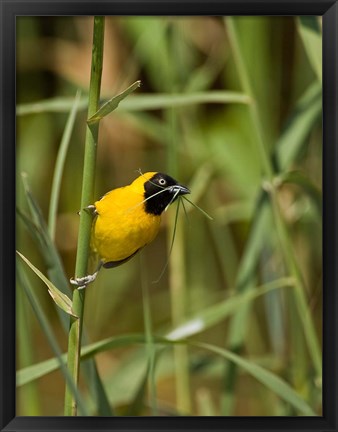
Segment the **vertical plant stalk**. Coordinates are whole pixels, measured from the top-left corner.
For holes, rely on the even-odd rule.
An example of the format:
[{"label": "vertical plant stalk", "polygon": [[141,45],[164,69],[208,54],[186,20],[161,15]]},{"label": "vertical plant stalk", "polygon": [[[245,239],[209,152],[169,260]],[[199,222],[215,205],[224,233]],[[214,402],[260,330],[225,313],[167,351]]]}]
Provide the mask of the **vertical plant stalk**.
[{"label": "vertical plant stalk", "polygon": [[[175,329],[184,322],[186,315],[186,294],[185,283],[186,277],[185,273],[184,244],[184,230],[182,224],[177,223],[177,217],[170,215],[170,226],[174,231],[176,223],[175,239],[170,260],[170,282],[172,310],[172,322]],[[173,347],[174,351],[176,380],[176,406],[178,411],[184,415],[190,414],[192,410],[190,392],[189,365],[188,349],[186,345],[178,345]]]},{"label": "vertical plant stalk", "polygon": [[156,380],[155,374],[156,352],[156,345],[154,344],[154,340],[152,328],[152,322],[150,300],[150,295],[149,291],[146,265],[144,257],[141,250],[140,255],[141,281],[143,302],[144,322],[147,355],[148,369],[148,386],[149,402],[153,417],[158,415],[157,399]]},{"label": "vertical plant stalk", "polygon": [[[294,277],[296,281],[296,288],[295,292],[297,305],[300,318],[303,325],[304,334],[308,347],[317,375],[321,377],[322,372],[321,359],[321,353],[315,329],[309,313],[305,295],[306,290],[304,281],[300,271],[298,265],[293,249],[287,227],[283,219],[278,201],[277,191],[275,186],[273,169],[271,159],[268,153],[259,112],[257,105],[254,103],[249,106],[251,118],[256,131],[258,147],[263,159],[263,166],[265,174],[268,180],[267,191],[269,195],[277,233],[286,267],[290,276]],[[239,44],[236,30],[234,25],[233,18],[229,18],[228,21],[231,44],[235,55],[242,84],[244,90],[252,100],[256,99],[247,73],[244,64]]]},{"label": "vertical plant stalk", "polygon": [[[172,324],[175,327],[182,323],[186,317],[186,269],[184,263],[184,229],[179,223],[176,227],[177,221],[177,217],[172,212],[168,217],[168,244],[171,244],[173,231],[175,234],[175,238],[169,263],[169,278]],[[189,365],[189,355],[187,346],[173,346],[175,369],[176,407],[179,412],[190,415],[192,406],[190,388]],[[184,72],[182,58],[179,54],[180,35],[178,26],[174,22],[170,22],[168,29],[168,52],[167,52],[169,76],[168,85],[168,91],[173,93],[182,91],[184,83],[181,78]],[[171,107],[166,112],[166,120],[168,127],[168,141],[167,160],[168,172],[176,179],[179,171],[179,144],[181,141],[179,134],[181,124],[182,112],[175,107]],[[177,54],[176,62],[172,62],[172,53]]]},{"label": "vertical plant stalk", "polygon": [[[89,90],[88,119],[97,112],[99,105],[101,81],[103,58],[104,34],[104,17],[94,17],[94,24],[90,86]],[[68,345],[68,368],[77,386],[79,379],[81,341],[83,322],[83,317],[85,298],[85,289],[81,290],[75,289],[73,295],[73,310],[78,319],[71,318]],[[93,202],[97,143],[99,127],[99,121],[87,126],[86,132],[84,164],[81,203],[81,209],[85,208]],[[76,261],[75,278],[84,277],[87,273],[87,268],[90,249],[90,237],[91,233],[92,217],[90,213],[81,210]],[[66,387],[64,413],[67,416],[77,416],[77,402],[74,398],[68,386]]]},{"label": "vertical plant stalk", "polygon": [[[277,233],[286,267],[289,274],[294,277],[296,282],[295,291],[296,302],[300,319],[303,325],[303,331],[308,347],[317,375],[321,377],[321,354],[317,337],[313,323],[310,316],[306,302],[304,282],[298,267],[286,226],[282,217],[278,201],[277,192],[274,183],[274,173],[271,160],[267,149],[258,107],[255,101],[256,100],[249,76],[247,72],[241,50],[238,36],[235,24],[233,18],[227,18],[226,22],[230,44],[241,84],[244,91],[253,101],[249,108],[249,112],[256,137],[257,149],[261,157],[265,177],[267,186],[266,190],[270,198],[270,204],[273,215]],[[234,369],[230,368],[227,375],[227,380],[233,381]]]}]

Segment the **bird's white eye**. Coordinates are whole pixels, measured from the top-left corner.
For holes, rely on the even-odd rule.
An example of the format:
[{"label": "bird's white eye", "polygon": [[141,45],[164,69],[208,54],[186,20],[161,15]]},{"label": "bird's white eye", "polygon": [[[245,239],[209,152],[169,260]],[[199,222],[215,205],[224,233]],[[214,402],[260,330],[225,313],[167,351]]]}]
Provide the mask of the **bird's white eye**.
[{"label": "bird's white eye", "polygon": [[166,180],[164,178],[160,178],[159,181],[159,185],[163,186],[166,185]]}]

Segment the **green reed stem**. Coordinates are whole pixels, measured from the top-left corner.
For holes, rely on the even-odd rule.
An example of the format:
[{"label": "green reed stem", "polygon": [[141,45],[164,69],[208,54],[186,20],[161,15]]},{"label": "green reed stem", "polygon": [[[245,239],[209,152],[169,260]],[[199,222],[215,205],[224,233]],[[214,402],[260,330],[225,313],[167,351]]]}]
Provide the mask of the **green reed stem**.
[{"label": "green reed stem", "polygon": [[[248,107],[258,152],[261,157],[263,172],[265,179],[265,188],[268,193],[270,200],[270,204],[274,218],[277,236],[279,240],[285,264],[288,274],[296,280],[295,299],[304,334],[312,361],[318,376],[321,376],[321,353],[318,340],[308,306],[307,305],[304,282],[299,269],[286,225],[281,213],[278,201],[277,191],[274,180],[274,172],[272,163],[266,143],[266,139],[263,132],[263,126],[249,74],[244,59],[240,44],[234,18],[226,18],[226,24],[231,47],[242,88],[252,102]],[[234,385],[234,377],[235,371],[231,368],[227,374],[227,380]]]},{"label": "green reed stem", "polygon": [[[176,223],[175,241],[170,259],[170,282],[172,309],[172,322],[174,327],[180,326],[186,317],[186,288],[185,283],[186,277],[185,270],[184,247],[184,228],[181,222],[177,224],[177,217],[171,214],[170,225],[174,230]],[[191,404],[190,391],[189,364],[188,346],[183,345],[174,347],[175,368],[176,378],[176,404],[177,410],[183,414],[189,414],[192,408]]]},{"label": "green reed stem", "polygon": [[[172,324],[175,327],[182,323],[186,316],[186,289],[185,284],[186,276],[184,262],[184,236],[183,227],[177,224],[177,215],[172,210],[168,216],[168,239],[172,247],[169,259],[169,281],[170,291]],[[176,395],[176,405],[177,411],[185,414],[191,412],[191,407],[189,371],[189,363],[188,348],[185,346],[173,346],[175,367]],[[170,130],[171,141],[168,144],[168,172],[176,178],[178,171],[178,149],[177,144],[179,140],[178,136],[179,118],[178,112],[173,108],[167,112],[168,126]],[[172,243],[173,232],[175,236],[174,243]]]},{"label": "green reed stem", "polygon": [[[98,109],[99,105],[101,81],[103,58],[104,34],[104,26],[105,22],[104,17],[94,17],[93,45],[92,52],[92,61],[89,93],[88,112],[88,118],[94,115]],[[85,289],[81,290],[75,289],[73,295],[73,308],[74,312],[79,318],[77,319],[71,318],[68,345],[68,368],[76,384],[78,384],[79,377],[81,342],[85,296]],[[81,203],[81,209],[85,208],[93,202],[97,144],[99,128],[99,121],[89,126],[87,125],[86,133],[83,177]],[[87,211],[81,211],[78,241],[75,273],[75,277],[82,277],[86,275],[90,248],[90,239],[92,220],[92,216]],[[67,416],[77,416],[77,404],[68,386],[66,386],[64,413]]]},{"label": "green reed stem", "polygon": [[150,303],[150,296],[149,292],[147,271],[143,254],[141,251],[140,256],[141,280],[142,289],[143,305],[144,323],[146,343],[147,356],[148,368],[148,388],[150,405],[152,413],[154,416],[158,415],[157,400],[156,381],[155,372],[156,350],[156,346],[154,342],[154,338],[152,328],[151,308]]}]

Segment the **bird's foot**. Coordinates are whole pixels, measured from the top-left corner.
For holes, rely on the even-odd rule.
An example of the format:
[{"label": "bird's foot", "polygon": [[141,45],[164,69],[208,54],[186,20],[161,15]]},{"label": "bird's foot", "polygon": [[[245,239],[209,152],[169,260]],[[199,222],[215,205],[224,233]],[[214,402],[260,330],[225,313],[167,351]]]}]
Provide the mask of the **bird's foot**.
[{"label": "bird's foot", "polygon": [[79,290],[86,288],[88,284],[92,283],[96,278],[98,273],[98,271],[95,272],[95,273],[78,278],[72,278],[70,279],[70,283],[75,286]]},{"label": "bird's foot", "polygon": [[[95,205],[88,205],[87,207],[83,208],[83,210],[93,216],[95,216],[97,213]],[[78,211],[77,214],[80,215],[81,213],[81,211]]]}]

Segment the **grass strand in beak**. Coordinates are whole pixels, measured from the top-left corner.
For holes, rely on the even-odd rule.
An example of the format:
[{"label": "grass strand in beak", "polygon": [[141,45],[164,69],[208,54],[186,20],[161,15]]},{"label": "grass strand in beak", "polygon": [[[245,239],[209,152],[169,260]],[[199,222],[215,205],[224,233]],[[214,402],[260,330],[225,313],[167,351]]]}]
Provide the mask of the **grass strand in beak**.
[{"label": "grass strand in beak", "polygon": [[175,217],[173,234],[172,237],[171,243],[167,260],[158,278],[151,283],[158,283],[161,279],[169,263],[169,261],[172,251],[175,237],[176,233],[177,221],[178,220],[179,208],[181,201],[179,198],[177,205]]},{"label": "grass strand in beak", "polygon": [[173,200],[174,202],[176,198],[179,193],[179,190],[177,190],[173,196],[171,200],[167,206],[166,207],[164,211],[168,211],[167,210],[169,207],[173,202]]},{"label": "grass strand in beak", "polygon": [[179,201],[183,204],[182,205],[184,212],[187,222],[189,222],[189,218],[188,213],[185,206],[184,202],[181,198],[183,197],[179,197]]},{"label": "grass strand in beak", "polygon": [[196,204],[191,201],[187,198],[185,197],[187,196],[182,196],[182,198],[183,198],[187,201],[197,209],[205,216],[210,220],[213,220],[213,218],[205,211]]}]

